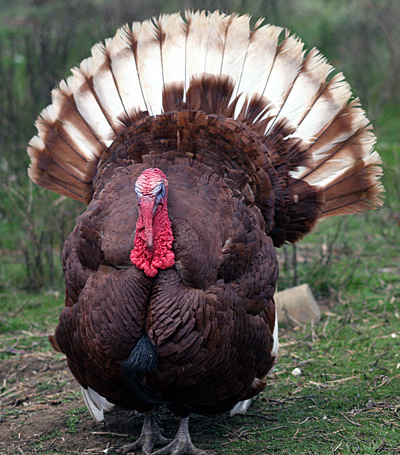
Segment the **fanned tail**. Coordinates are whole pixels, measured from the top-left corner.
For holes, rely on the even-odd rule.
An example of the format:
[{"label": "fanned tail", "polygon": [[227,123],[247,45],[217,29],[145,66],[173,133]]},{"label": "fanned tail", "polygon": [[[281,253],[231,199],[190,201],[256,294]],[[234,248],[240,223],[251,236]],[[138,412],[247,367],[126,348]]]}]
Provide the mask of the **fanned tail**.
[{"label": "fanned tail", "polygon": [[[301,41],[279,27],[263,25],[261,19],[251,30],[248,16],[226,15],[219,13],[187,12],[184,19],[180,14],[162,16],[120,28],[114,37],[92,47],[92,56],[73,69],[70,77],[53,91],[53,103],[42,111],[37,121],[38,134],[30,142],[28,151],[32,161],[29,174],[35,182],[53,191],[87,203],[91,200],[99,162],[103,154],[123,131],[145,117],[176,111],[191,110],[224,117],[246,126],[252,141],[259,143],[270,169],[264,167],[276,195],[273,209],[265,203],[274,213],[272,236],[276,245],[298,240],[314,226],[318,218],[366,210],[381,206],[380,161],[378,153],[373,150],[375,138],[364,112],[341,74],[329,77],[333,69],[315,48],[306,54]],[[236,169],[229,173],[245,182]],[[254,193],[254,202],[267,199]],[[230,134],[234,124],[228,121]]]}]

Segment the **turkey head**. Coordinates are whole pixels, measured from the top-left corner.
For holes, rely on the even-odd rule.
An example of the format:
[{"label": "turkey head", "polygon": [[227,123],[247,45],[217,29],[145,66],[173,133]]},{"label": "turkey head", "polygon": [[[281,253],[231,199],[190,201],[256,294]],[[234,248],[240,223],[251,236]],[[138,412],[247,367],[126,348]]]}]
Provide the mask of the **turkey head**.
[{"label": "turkey head", "polygon": [[163,172],[156,168],[151,168],[144,171],[138,178],[135,185],[135,190],[137,197],[139,209],[139,217],[136,227],[136,233],[134,243],[134,248],[131,253],[130,258],[132,262],[137,268],[142,269],[147,276],[154,277],[158,274],[158,269],[166,269],[173,266],[175,262],[175,258],[172,248],[173,238],[170,221],[168,216],[167,199],[168,184],[167,179]]}]

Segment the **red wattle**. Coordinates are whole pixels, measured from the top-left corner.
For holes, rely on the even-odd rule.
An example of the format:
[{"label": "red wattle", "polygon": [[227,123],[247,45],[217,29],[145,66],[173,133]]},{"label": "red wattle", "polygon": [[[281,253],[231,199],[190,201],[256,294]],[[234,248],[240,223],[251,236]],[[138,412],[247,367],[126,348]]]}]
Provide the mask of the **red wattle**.
[{"label": "red wattle", "polygon": [[166,206],[166,204],[156,211],[153,221],[153,246],[151,250],[148,248],[144,222],[142,213],[140,213],[136,228],[136,234],[134,242],[134,248],[131,252],[130,257],[131,261],[135,266],[143,271],[149,277],[155,277],[160,269],[166,269],[172,267],[175,262],[175,256],[172,250],[173,236]]}]

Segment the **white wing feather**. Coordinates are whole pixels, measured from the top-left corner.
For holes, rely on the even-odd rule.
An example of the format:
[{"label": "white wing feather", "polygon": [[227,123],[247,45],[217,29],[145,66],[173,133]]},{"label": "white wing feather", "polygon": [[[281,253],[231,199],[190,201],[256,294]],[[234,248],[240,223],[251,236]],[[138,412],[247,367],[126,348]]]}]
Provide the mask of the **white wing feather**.
[{"label": "white wing feather", "polygon": [[86,389],[81,386],[81,392],[83,396],[86,405],[91,415],[96,422],[101,422],[104,418],[104,412],[110,411],[114,406],[113,404],[109,402],[95,391],[89,387]]}]

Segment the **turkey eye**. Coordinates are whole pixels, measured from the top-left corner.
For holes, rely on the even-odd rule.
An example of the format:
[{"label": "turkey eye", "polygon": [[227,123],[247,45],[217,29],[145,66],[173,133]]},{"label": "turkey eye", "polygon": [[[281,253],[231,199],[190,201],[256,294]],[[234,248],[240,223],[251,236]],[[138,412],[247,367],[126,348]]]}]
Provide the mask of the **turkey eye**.
[{"label": "turkey eye", "polygon": [[165,195],[165,188],[164,184],[161,184],[157,189],[155,199],[156,206],[158,204]]},{"label": "turkey eye", "polygon": [[135,191],[137,198],[138,205],[140,205],[141,201],[142,193],[136,188],[135,187]]}]

